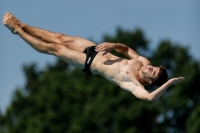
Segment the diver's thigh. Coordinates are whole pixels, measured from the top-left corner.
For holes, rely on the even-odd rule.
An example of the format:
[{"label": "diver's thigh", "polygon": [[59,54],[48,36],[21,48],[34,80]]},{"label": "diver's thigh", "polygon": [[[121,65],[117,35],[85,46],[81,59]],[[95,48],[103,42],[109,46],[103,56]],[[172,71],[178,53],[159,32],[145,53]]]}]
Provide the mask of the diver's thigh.
[{"label": "diver's thigh", "polygon": [[65,46],[70,49],[77,51],[83,52],[85,49],[86,48],[92,46],[96,46],[96,44],[91,41],[88,40],[80,37],[72,36],[63,36],[62,41]]}]

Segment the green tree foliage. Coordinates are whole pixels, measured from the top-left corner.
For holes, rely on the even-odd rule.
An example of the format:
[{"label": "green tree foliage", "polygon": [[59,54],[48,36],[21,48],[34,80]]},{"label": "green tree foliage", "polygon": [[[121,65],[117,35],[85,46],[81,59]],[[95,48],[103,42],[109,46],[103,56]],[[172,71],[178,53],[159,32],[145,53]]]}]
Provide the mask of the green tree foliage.
[{"label": "green tree foliage", "polygon": [[[55,64],[48,64],[45,69],[39,70],[36,64],[31,64],[24,66],[24,70],[26,81],[25,85],[21,88],[17,88],[13,97],[12,102],[5,114],[0,114],[0,133],[42,133],[46,132],[51,133],[130,133],[157,133],[168,132],[172,133],[177,132],[196,133],[200,132],[200,122],[198,118],[200,115],[199,98],[200,94],[198,83],[200,78],[199,63],[189,55],[188,48],[180,45],[171,43],[169,40],[161,41],[156,50],[150,51],[148,41],[141,30],[137,29],[132,31],[125,31],[118,27],[115,36],[105,35],[103,41],[110,42],[116,42],[125,44],[134,49],[140,54],[141,49],[152,54],[148,57],[153,64],[158,65],[162,64],[167,68],[170,77],[184,76],[187,79],[176,85],[169,88],[159,100],[151,103],[142,101],[135,98],[131,93],[127,92],[112,84],[100,76],[87,75],[79,70],[73,68],[59,59]],[[151,91],[156,87],[148,86],[148,90]]]},{"label": "green tree foliage", "polygon": [[[185,76],[183,77],[187,78],[182,82],[181,83],[171,87],[168,90],[165,94],[165,96],[161,98],[160,103],[166,106],[161,106],[166,119],[163,123],[164,124],[168,125],[168,129],[173,132],[182,132],[186,131],[189,133],[199,133],[200,131],[198,119],[191,118],[194,114],[192,113],[195,113],[196,118],[197,118],[198,113],[193,111],[195,111],[197,107],[198,109],[200,92],[199,88],[198,83],[200,79],[200,71],[199,62],[190,56],[188,51],[188,47],[184,47],[177,44],[171,44],[170,41],[162,41],[150,60],[155,64],[163,64],[167,67],[171,77]],[[195,123],[194,126],[188,123],[188,119],[194,123]]]}]

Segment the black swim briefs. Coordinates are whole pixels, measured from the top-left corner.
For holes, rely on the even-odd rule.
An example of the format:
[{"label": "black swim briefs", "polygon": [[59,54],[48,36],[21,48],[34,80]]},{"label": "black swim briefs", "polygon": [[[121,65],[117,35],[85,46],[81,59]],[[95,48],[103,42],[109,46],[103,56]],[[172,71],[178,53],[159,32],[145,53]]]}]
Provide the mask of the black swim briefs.
[{"label": "black swim briefs", "polygon": [[97,46],[92,46],[88,47],[82,52],[86,54],[85,68],[81,71],[84,71],[85,73],[92,74],[92,73],[90,69],[91,64],[94,58],[97,54],[98,52],[95,51],[95,47]]}]

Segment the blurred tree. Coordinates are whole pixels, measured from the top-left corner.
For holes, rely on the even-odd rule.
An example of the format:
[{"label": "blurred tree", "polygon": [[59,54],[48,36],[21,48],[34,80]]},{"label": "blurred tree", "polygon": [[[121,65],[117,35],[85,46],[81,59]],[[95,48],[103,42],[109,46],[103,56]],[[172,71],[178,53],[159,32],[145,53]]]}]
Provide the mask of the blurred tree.
[{"label": "blurred tree", "polygon": [[[68,133],[78,133],[82,132],[87,133],[145,133],[178,132],[189,132],[196,133],[200,132],[199,127],[200,126],[196,119],[199,115],[199,90],[197,86],[200,77],[199,70],[199,63],[192,58],[188,52],[188,48],[175,44],[173,44],[169,41],[162,41],[154,51],[150,51],[148,45],[149,41],[145,38],[144,33],[139,29],[131,31],[125,31],[120,28],[118,28],[114,36],[105,35],[103,41],[110,42],[116,42],[125,44],[137,51],[139,55],[142,50],[152,54],[148,57],[153,64],[158,65],[163,64],[168,70],[170,74],[170,77],[185,76],[186,80],[180,84],[170,87],[166,93],[158,100],[152,103],[145,102],[137,99],[131,94],[110,83],[100,76],[94,76],[88,75],[76,69],[74,69],[63,61],[59,60],[53,65],[48,64],[44,70],[38,70],[37,65],[33,64],[24,66],[24,70],[26,81],[24,87],[16,89],[12,102],[4,115],[0,114],[0,133],[27,133],[44,132],[53,133],[57,132]],[[156,87],[148,86],[148,90],[151,91]],[[115,52],[113,54],[119,54]]]},{"label": "blurred tree", "polygon": [[168,70],[170,78],[175,77],[182,76],[186,78],[184,81],[179,84],[170,87],[164,95],[164,96],[160,98],[159,102],[160,106],[162,109],[161,114],[165,114],[165,119],[163,123],[160,125],[164,124],[167,128],[168,127],[169,132],[182,132],[186,131],[189,133],[199,133],[200,131],[200,126],[199,122],[194,126],[193,126],[187,122],[189,118],[189,120],[195,122],[194,117],[191,118],[191,114],[192,114],[194,109],[199,107],[199,101],[200,91],[198,85],[198,83],[200,79],[200,71],[199,62],[192,58],[189,54],[189,48],[177,44],[173,44],[168,40],[164,41],[163,40],[152,55],[151,59],[152,63],[157,65],[159,64],[163,64]]}]

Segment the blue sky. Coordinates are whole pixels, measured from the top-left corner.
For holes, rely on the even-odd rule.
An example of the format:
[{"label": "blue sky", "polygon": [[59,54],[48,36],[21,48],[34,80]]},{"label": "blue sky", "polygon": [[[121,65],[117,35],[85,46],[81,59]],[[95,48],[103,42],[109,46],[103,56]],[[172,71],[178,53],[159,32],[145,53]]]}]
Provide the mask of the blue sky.
[{"label": "blue sky", "polygon": [[[89,0],[80,1],[76,0],[60,1],[42,1],[38,0],[30,1],[22,0],[18,1],[8,0],[0,0],[0,15],[3,16],[7,10],[9,11],[22,21],[30,25],[48,30],[81,37],[94,40],[100,43],[104,34],[114,35],[117,26],[119,26],[127,30],[132,30],[139,27],[144,31],[146,38],[150,39],[151,43],[150,44],[152,48],[156,47],[159,42],[164,39],[169,39],[174,43],[178,43],[190,47],[190,51],[191,55],[198,59],[200,58],[200,36],[200,1],[196,0],[183,0],[179,1],[169,0],[165,1],[159,0],[144,0],[140,1],[136,0],[103,0],[99,1]],[[47,63],[54,63],[56,58],[52,56],[39,53],[34,50],[18,36],[12,34],[2,23],[0,26],[0,91],[0,108],[3,113],[10,102],[11,102],[15,88],[23,86],[25,82],[25,79],[23,73],[22,68],[23,64],[36,63],[40,69],[44,68]]]}]

